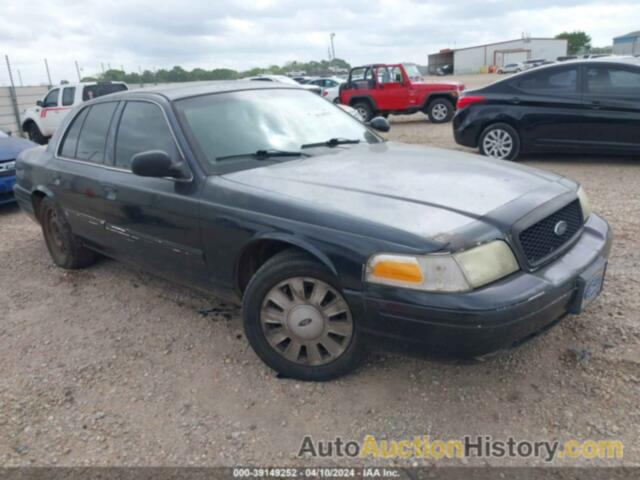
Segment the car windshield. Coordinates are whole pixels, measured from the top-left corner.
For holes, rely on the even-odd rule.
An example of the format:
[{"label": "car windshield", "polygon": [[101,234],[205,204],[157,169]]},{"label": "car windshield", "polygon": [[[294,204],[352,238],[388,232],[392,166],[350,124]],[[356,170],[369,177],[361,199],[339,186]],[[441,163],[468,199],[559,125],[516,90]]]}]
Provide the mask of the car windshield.
[{"label": "car windshield", "polygon": [[[182,124],[199,154],[205,160],[209,170],[216,171],[217,164],[224,162],[225,169],[235,162],[253,162],[258,166],[256,152],[266,151],[301,152],[302,147],[312,144],[327,144],[326,148],[335,147],[334,139],[358,141],[362,143],[377,143],[384,140],[350,115],[326,100],[308,91],[282,88],[240,91],[194,97],[175,101],[175,107]],[[287,155],[278,160],[292,160],[295,156]],[[348,148],[353,145],[340,142],[340,148]],[[305,150],[303,155],[314,154],[314,150]]]},{"label": "car windshield", "polygon": [[423,81],[423,77],[418,68],[415,64],[403,64],[403,66],[405,70],[407,75],[411,81]]}]

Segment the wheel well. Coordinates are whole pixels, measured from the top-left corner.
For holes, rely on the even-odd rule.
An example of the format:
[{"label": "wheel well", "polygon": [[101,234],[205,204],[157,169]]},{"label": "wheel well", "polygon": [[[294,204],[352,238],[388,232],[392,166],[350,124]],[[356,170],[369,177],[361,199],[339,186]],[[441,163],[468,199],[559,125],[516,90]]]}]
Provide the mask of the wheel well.
[{"label": "wheel well", "polygon": [[32,203],[34,210],[35,217],[40,221],[39,215],[40,205],[42,201],[46,196],[44,192],[37,190],[32,193],[31,198]]},{"label": "wheel well", "polygon": [[376,107],[371,99],[366,97],[354,97],[349,100],[349,106],[352,106],[357,103],[367,103],[373,111],[376,111]]},{"label": "wheel well", "polygon": [[236,287],[243,294],[252,277],[265,262],[275,255],[285,250],[289,249],[296,250],[300,252],[309,253],[303,249],[284,241],[267,239],[261,240],[255,242],[243,251],[237,264],[236,271]]},{"label": "wheel well", "polygon": [[480,140],[484,131],[488,128],[493,125],[500,124],[504,124],[508,125],[514,129],[519,138],[518,138],[522,149],[522,142],[521,135],[519,130],[515,124],[509,120],[503,119],[499,119],[501,120],[490,121],[483,125],[479,130],[476,140],[476,144],[480,147]]},{"label": "wheel well", "polygon": [[32,119],[28,119],[23,122],[22,129],[24,131],[26,131],[31,124],[35,124],[35,121]]},{"label": "wheel well", "polygon": [[427,111],[432,102],[438,99],[445,99],[450,101],[454,106],[454,109],[456,103],[452,95],[448,93],[437,93],[429,96],[426,100],[424,106],[424,110]]}]

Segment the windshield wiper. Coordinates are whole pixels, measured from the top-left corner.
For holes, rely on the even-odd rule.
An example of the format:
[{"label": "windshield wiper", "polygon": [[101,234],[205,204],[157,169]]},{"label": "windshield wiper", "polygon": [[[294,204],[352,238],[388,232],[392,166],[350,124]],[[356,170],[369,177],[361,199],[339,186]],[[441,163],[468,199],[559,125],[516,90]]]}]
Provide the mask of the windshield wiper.
[{"label": "windshield wiper", "polygon": [[306,144],[302,145],[301,148],[302,149],[326,146],[331,148],[339,145],[348,144],[357,144],[361,141],[357,139],[333,138],[329,139],[329,140],[322,142]]},{"label": "windshield wiper", "polygon": [[273,149],[261,149],[263,150],[258,150],[252,153],[247,153],[237,154],[219,157],[216,158],[216,161],[221,161],[238,158],[248,157],[253,158],[257,160],[265,160],[270,159],[274,157],[292,157],[309,156],[309,155],[299,151],[288,151]]}]

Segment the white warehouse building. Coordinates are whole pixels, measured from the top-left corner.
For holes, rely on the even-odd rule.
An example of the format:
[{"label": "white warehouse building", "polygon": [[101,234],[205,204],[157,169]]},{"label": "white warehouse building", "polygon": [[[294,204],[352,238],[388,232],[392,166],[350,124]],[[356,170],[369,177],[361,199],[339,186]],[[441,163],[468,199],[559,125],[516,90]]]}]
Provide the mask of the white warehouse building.
[{"label": "white warehouse building", "polygon": [[429,55],[429,73],[434,74],[439,66],[452,65],[454,74],[466,74],[486,72],[490,66],[500,67],[512,63],[522,62],[535,59],[555,60],[559,57],[566,56],[568,43],[566,39],[542,38],[524,38],[520,39],[451,50],[442,50],[438,53]]}]

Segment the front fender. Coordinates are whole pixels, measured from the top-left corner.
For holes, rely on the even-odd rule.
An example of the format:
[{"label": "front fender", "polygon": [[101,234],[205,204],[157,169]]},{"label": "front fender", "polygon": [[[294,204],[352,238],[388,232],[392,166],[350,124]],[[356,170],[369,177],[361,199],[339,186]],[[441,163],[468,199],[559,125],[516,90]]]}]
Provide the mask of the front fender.
[{"label": "front fender", "polygon": [[316,247],[310,242],[298,236],[280,232],[269,232],[257,235],[248,242],[243,249],[239,257],[240,258],[250,249],[255,246],[258,242],[265,241],[277,241],[289,244],[307,252],[325,265],[333,274],[337,276],[338,272],[330,258]]}]

